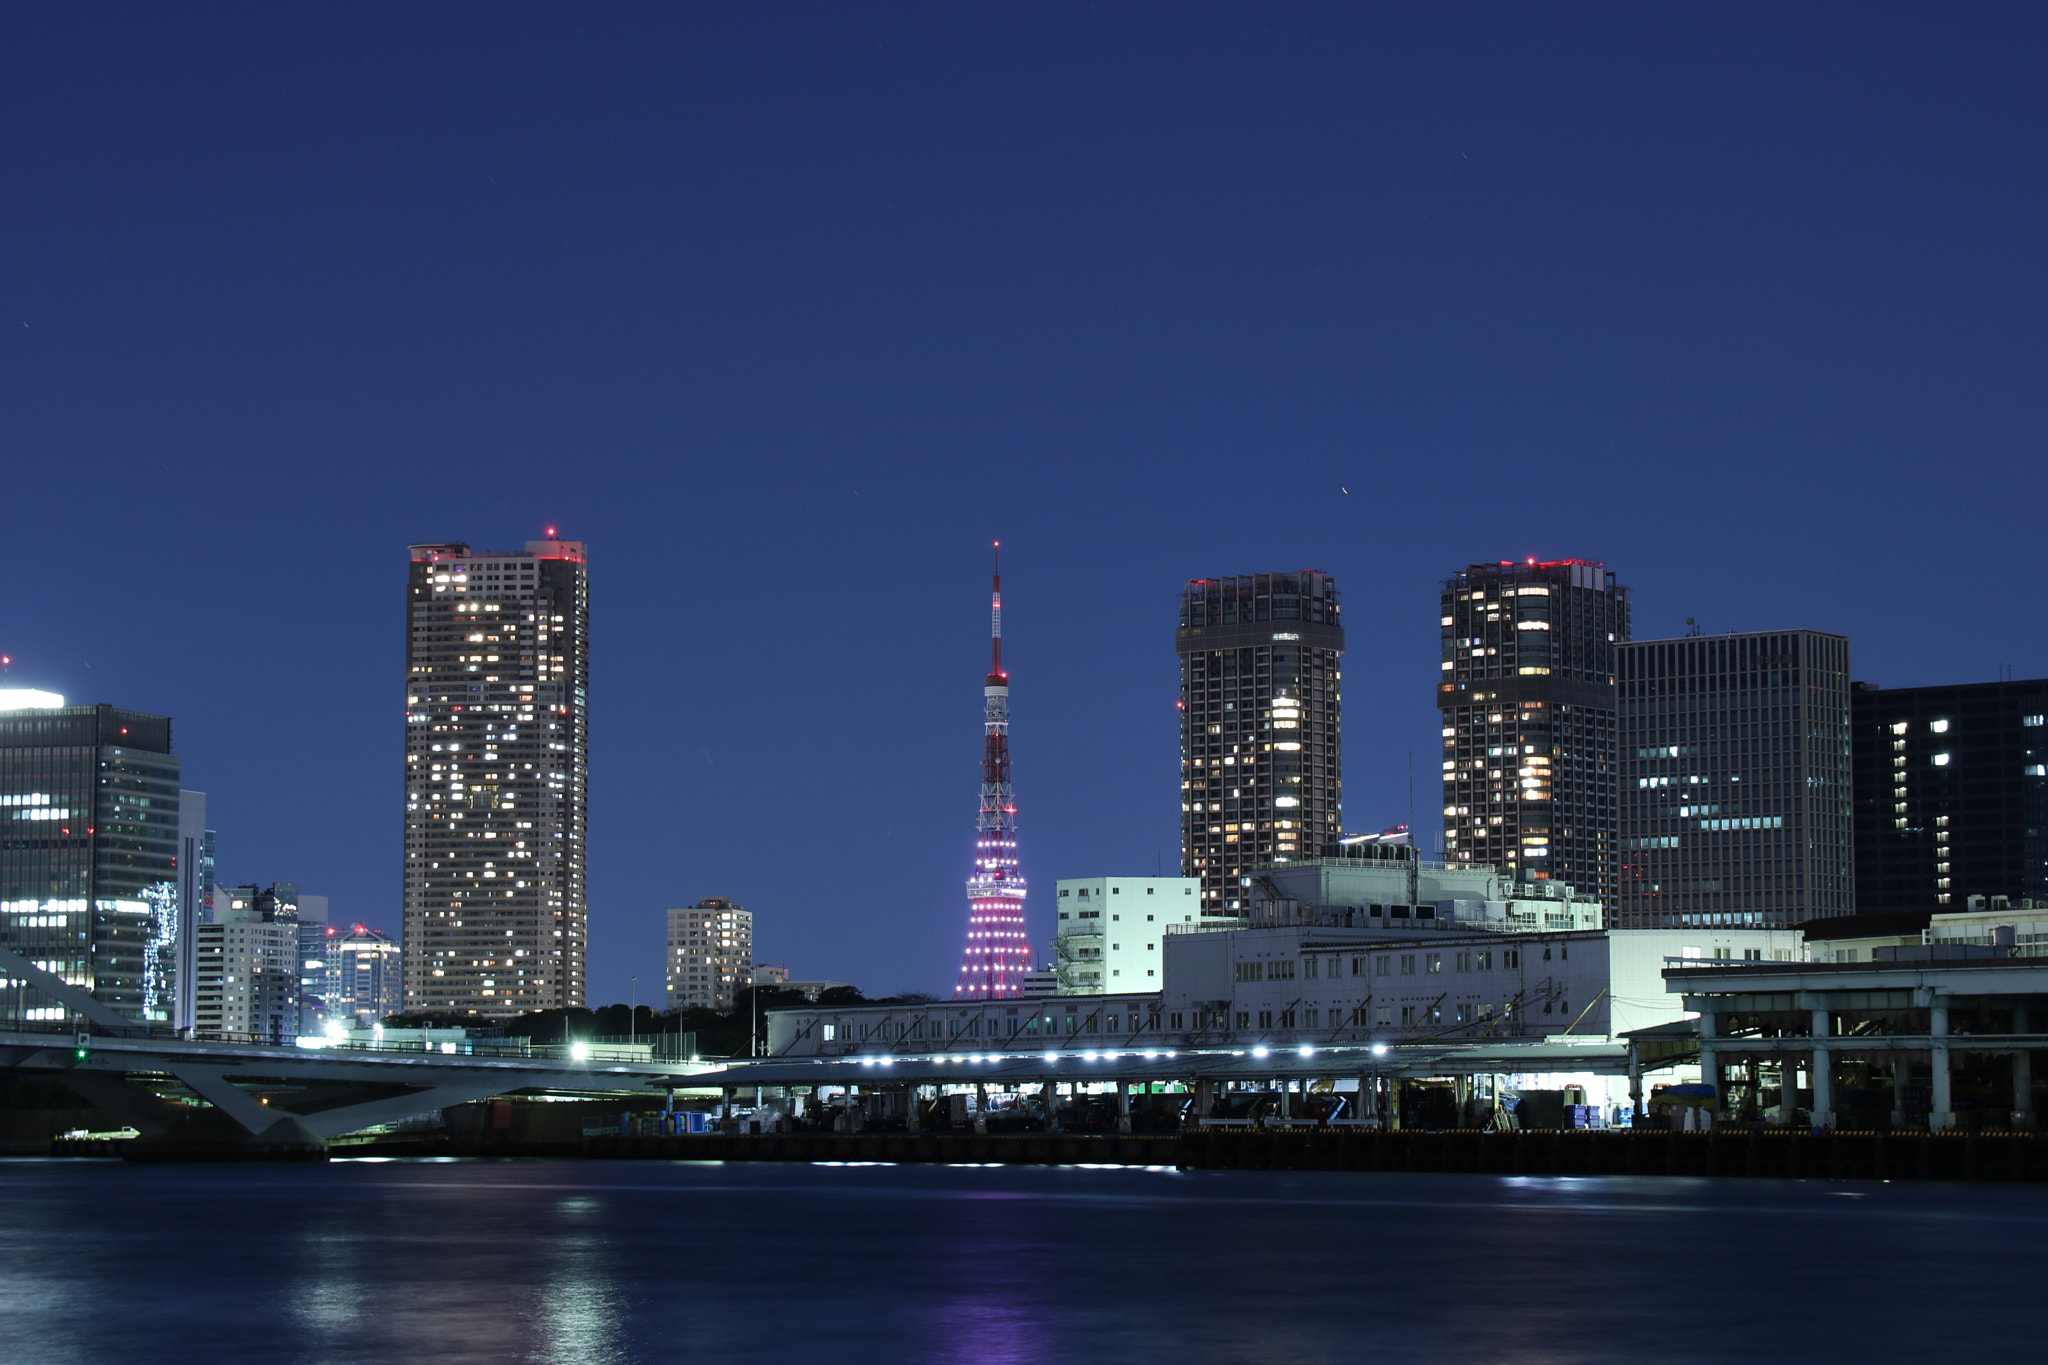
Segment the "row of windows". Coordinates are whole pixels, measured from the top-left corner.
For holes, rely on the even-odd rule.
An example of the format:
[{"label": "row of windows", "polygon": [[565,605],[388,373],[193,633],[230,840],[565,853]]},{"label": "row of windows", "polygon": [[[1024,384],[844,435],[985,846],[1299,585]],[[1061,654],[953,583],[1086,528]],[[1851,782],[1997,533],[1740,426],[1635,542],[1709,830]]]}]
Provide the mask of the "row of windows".
[{"label": "row of windows", "polygon": [[[1448,955],[1440,951],[1423,953],[1310,956],[1300,958],[1241,961],[1235,964],[1235,980],[1240,983],[1281,980],[1324,977],[1334,979],[1344,976],[1347,960],[1351,977],[1432,974],[1442,974],[1447,957],[1457,973],[1494,971],[1497,958],[1499,970],[1519,970],[1522,948],[1459,950]],[[1559,960],[1568,960],[1568,944],[1554,945]],[[1553,946],[1541,947],[1541,960],[1552,960]]]}]

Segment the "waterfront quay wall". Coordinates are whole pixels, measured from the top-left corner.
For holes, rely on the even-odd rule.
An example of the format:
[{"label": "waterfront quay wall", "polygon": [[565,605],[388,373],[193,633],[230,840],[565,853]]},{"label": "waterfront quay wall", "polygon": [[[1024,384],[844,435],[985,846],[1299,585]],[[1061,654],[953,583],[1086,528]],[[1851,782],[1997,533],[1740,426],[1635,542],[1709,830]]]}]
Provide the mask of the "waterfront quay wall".
[{"label": "waterfront quay wall", "polygon": [[582,1149],[591,1158],[747,1161],[1142,1165],[1199,1170],[1242,1169],[1382,1171],[1580,1176],[1603,1175],[2048,1182],[2048,1137],[2031,1133],[1809,1133],[1785,1130],[1436,1132],[1352,1130],[1208,1130],[1176,1135],[1027,1135],[800,1134],[649,1136],[590,1135]]}]

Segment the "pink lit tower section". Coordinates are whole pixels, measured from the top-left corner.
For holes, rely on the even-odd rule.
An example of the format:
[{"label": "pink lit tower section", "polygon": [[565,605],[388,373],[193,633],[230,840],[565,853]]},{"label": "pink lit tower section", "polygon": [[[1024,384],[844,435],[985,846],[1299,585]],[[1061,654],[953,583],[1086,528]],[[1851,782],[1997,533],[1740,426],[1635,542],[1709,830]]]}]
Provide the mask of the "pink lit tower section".
[{"label": "pink lit tower section", "polygon": [[954,997],[978,999],[1018,997],[1031,962],[1023,908],[1027,883],[1018,873],[1016,815],[1009,752],[1009,688],[1002,658],[1002,618],[998,542],[992,606],[991,665],[984,687],[984,749],[974,871],[967,884],[969,919],[965,949]]}]

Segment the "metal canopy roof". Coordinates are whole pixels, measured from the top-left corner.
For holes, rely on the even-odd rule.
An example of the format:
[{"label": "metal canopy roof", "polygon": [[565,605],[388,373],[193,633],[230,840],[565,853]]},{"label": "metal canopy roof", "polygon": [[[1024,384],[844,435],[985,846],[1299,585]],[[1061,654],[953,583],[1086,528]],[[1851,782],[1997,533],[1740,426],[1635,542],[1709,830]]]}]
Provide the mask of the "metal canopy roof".
[{"label": "metal canopy roof", "polygon": [[849,1085],[870,1086],[995,1083],[1020,1087],[1052,1082],[1213,1080],[1236,1081],[1377,1075],[1411,1077],[1500,1073],[1581,1072],[1626,1075],[1628,1047],[1621,1043],[1536,1042],[1473,1046],[1388,1046],[1382,1054],[1369,1047],[1339,1047],[1077,1053],[860,1056],[744,1062],[674,1084],[717,1087]]}]

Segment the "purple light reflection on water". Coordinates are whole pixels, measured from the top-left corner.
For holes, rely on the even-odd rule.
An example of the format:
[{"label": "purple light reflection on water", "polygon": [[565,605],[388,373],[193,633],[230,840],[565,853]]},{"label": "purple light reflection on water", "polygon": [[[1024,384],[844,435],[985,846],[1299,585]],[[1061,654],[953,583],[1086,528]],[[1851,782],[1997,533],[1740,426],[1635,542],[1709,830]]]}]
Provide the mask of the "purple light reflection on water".
[{"label": "purple light reflection on water", "polygon": [[[2048,1220],[2048,1189],[2026,1186],[1480,1177],[1019,1167],[558,1162],[338,1162],[312,1167],[151,1168],[92,1162],[0,1162],[0,1355],[47,1365],[117,1360],[287,1362],[297,1365],[654,1365],[671,1361],[820,1358],[901,1365],[1107,1361],[1299,1362],[1440,1360],[1721,1361],[1727,1344],[1713,1333],[1673,1333],[1707,1302],[1741,1302],[1746,1355],[1761,1359],[1943,1359],[1958,1321],[1987,1358],[2031,1346],[2031,1320],[2013,1311],[2048,1270],[2036,1229]],[[1846,1311],[1903,1273],[1940,1314]],[[1398,1289],[1396,1312],[1363,1313]]]}]

